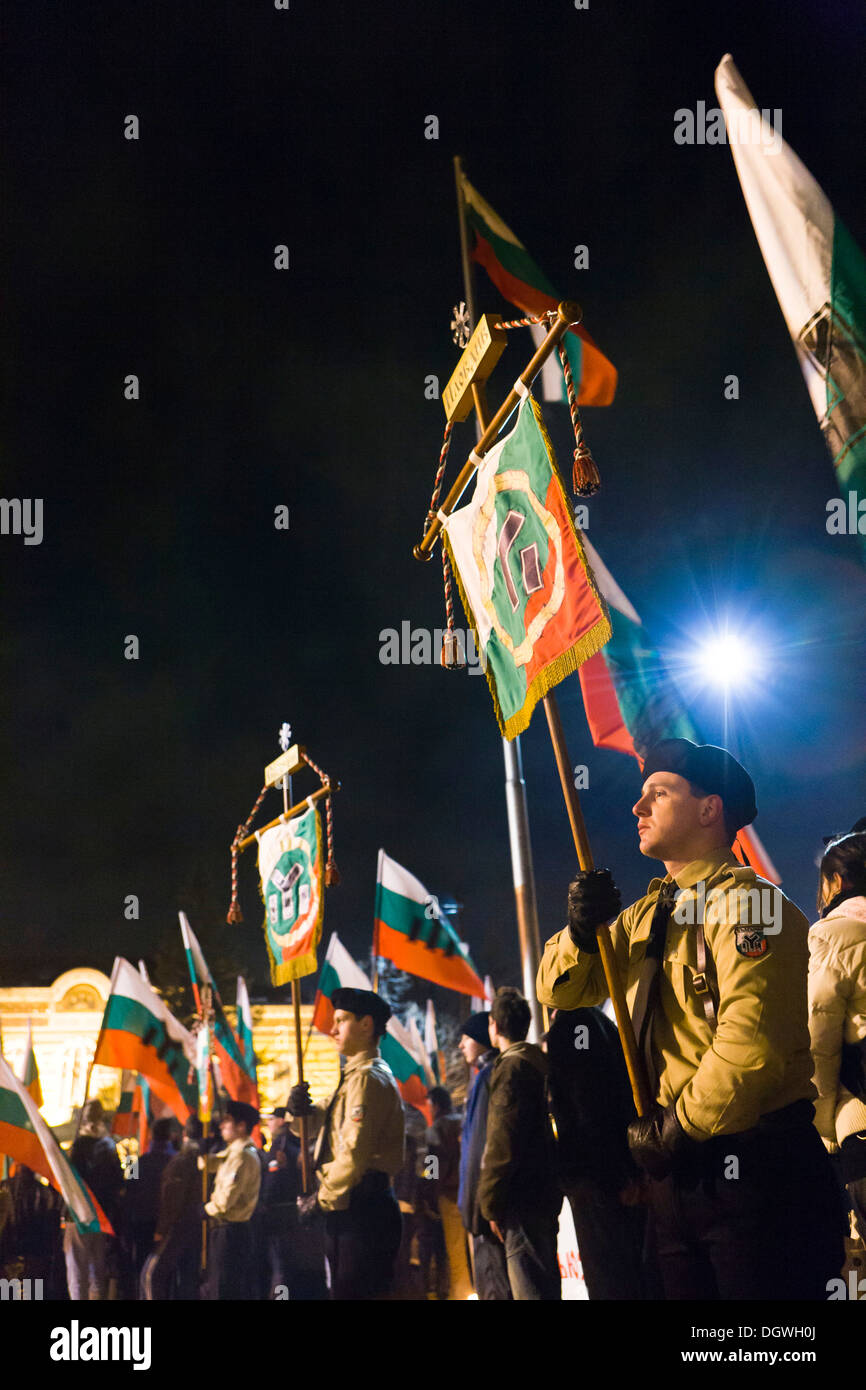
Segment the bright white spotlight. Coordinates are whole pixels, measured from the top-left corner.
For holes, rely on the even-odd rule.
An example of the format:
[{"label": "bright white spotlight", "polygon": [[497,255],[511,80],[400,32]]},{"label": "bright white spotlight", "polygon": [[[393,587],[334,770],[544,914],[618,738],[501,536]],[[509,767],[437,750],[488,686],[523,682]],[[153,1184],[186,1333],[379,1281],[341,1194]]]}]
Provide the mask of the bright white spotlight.
[{"label": "bright white spotlight", "polygon": [[748,684],[761,672],[762,664],[756,647],[741,635],[729,632],[722,632],[709,637],[698,647],[694,663],[708,681],[725,689]]}]

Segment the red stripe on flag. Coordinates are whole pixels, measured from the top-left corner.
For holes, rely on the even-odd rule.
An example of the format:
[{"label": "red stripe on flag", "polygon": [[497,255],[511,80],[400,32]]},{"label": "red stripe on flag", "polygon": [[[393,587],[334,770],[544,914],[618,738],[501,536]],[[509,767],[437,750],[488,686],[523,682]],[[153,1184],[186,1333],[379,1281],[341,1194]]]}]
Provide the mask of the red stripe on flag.
[{"label": "red stripe on flag", "polygon": [[259,1103],[257,1086],[253,1080],[227,1051],[217,1037],[213,1038],[214,1051],[219,1058],[220,1074],[224,1088],[231,1099],[248,1103],[258,1109]]},{"label": "red stripe on flag", "polygon": [[433,1121],[432,1106],[428,1098],[427,1089],[423,1084],[418,1076],[413,1075],[405,1082],[396,1081],[402,1099],[421,1112],[427,1120],[428,1125],[432,1125]]},{"label": "red stripe on flag", "polygon": [[330,1036],[333,1028],[334,1010],[331,999],[320,991],[316,994],[312,1024],[319,1031]]},{"label": "red stripe on flag", "polygon": [[623,719],[614,684],[603,652],[598,652],[578,669],[586,716],[594,746],[611,748],[626,754],[637,757],[632,737]]},{"label": "red stripe on flag", "polygon": [[[525,676],[528,690],[537,675],[554,659],[572,647],[577,640],[591,630],[604,614],[591,588],[571,535],[570,522],[559,481],[553,476],[543,504],[555,519],[561,537],[565,537],[571,554],[564,555],[565,577],[565,594],[557,612],[550,618],[525,667]],[[533,620],[550,600],[557,562],[556,549],[552,541],[549,545],[542,587],[528,597],[525,612],[525,627],[527,632]]]},{"label": "red stripe on flag", "polygon": [[457,992],[478,996],[483,995],[483,983],[460,955],[447,956],[439,949],[432,950],[421,942],[412,942],[404,933],[394,930],[379,919],[378,924],[377,951],[379,955],[392,961],[398,968],[432,982],[440,984]]},{"label": "red stripe on flag", "polygon": [[[472,258],[484,267],[493,283],[504,297],[530,315],[536,316],[550,309],[556,309],[559,301],[530,286],[507,271],[497,257],[490,243],[474,229],[476,240]],[[611,404],[614,398],[618,377],[617,370],[596,345],[584,327],[580,325],[573,331],[583,342],[581,381],[578,386],[578,400],[580,404],[603,406]]]},{"label": "red stripe on flag", "polygon": [[137,1071],[146,1077],[151,1089],[172,1111],[183,1124],[192,1113],[167,1066],[158,1056],[156,1050],[126,1031],[108,1029],[101,1032],[94,1060],[94,1065],[103,1065]]}]

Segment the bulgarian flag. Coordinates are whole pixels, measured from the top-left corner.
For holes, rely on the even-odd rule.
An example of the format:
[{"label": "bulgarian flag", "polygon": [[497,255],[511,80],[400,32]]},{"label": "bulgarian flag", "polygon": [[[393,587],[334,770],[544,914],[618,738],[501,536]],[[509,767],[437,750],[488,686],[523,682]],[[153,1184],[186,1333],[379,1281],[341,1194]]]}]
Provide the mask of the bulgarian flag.
[{"label": "bulgarian flag", "polygon": [[253,1026],[251,1009],[246,982],[242,975],[237,977],[237,1032],[243,1063],[248,1074],[256,1076],[256,1061],[253,1045]]},{"label": "bulgarian flag", "polygon": [[[663,738],[685,738],[697,743],[703,742],[686,710],[680,694],[658,651],[651,645],[641,619],[585,534],[582,539],[598,586],[608,606],[613,637],[604,649],[579,668],[583,701],[594,746],[612,748],[635,757],[642,767],[647,751]],[[752,826],[740,830],[735,847],[760,875],[777,884],[782,880]]]},{"label": "bulgarian flag", "polygon": [[41,1115],[37,1103],[22,1081],[17,1078],[4,1057],[0,1053],[0,1151],[44,1177],[63,1196],[79,1231],[115,1233],[96,1198],[65,1156],[51,1130]]},{"label": "bulgarian flag", "polygon": [[124,1068],[121,1079],[121,1096],[112,1123],[112,1135],[117,1138],[134,1138],[139,1131],[140,1117],[144,1102],[137,1072]]},{"label": "bulgarian flag", "polygon": [[[528,393],[521,403],[512,430],[488,451],[478,468],[472,500],[443,520],[443,531],[466,613],[475,633],[501,732],[510,740],[527,728],[538,700],[603,647],[612,634],[607,612],[597,589],[537,404]],[[481,981],[468,994],[483,995]]]},{"label": "bulgarian flag", "polygon": [[37,1108],[41,1108],[44,1102],[38,1069],[33,1048],[32,1033],[32,1020],[28,1018],[28,1030],[26,1051],[22,1075],[23,1084],[36,1103]]},{"label": "bulgarian flag", "polygon": [[[798,356],[815,412],[835,465],[839,487],[866,495],[866,260],[814,178],[782,138],[762,118],[730,55],[726,55],[715,72],[715,87],[728,129],[728,138],[745,201],[767,269]],[[866,521],[858,531],[866,533]]]},{"label": "bulgarian flag", "polygon": [[[561,299],[522,243],[464,176],[462,182],[467,221],[475,236],[473,259],[482,265],[504,298],[531,316],[537,316],[551,309],[556,309]],[[617,382],[617,371],[596,345],[581,324],[566,333],[564,340],[578,394],[578,404],[605,406],[613,401]],[[542,372],[544,400],[566,400],[562,373],[558,362],[551,357]],[[532,330],[534,339],[539,343],[544,333],[540,325]]]},{"label": "bulgarian flag", "polygon": [[131,964],[118,956],[114,963],[109,994],[94,1057],[94,1064],[138,1071],[147,1078],[156,1097],[163,1101],[182,1123],[197,1111],[198,1093],[194,1072],[196,1056],[194,1038],[174,1017],[162,1000]]},{"label": "bulgarian flag", "polygon": [[461,942],[435,896],[428,893],[419,880],[380,849],[378,858],[373,954],[391,960],[399,969],[465,994],[483,993],[483,986],[465,944]]},{"label": "bulgarian flag", "polygon": [[[379,1045],[381,1056],[391,1069],[403,1100],[419,1110],[432,1124],[432,1111],[427,1098],[426,1073],[423,1058],[418,1056],[416,1047],[406,1028],[392,1015]],[[370,990],[371,982],[365,973],[355,962],[336,934],[332,933],[320,973],[312,1021],[317,1030],[330,1036],[333,1026],[334,1011],[330,1000],[334,990],[345,987]]]},{"label": "bulgarian flag", "polygon": [[[245,1102],[259,1108],[255,1061],[248,1067],[241,1042],[227,1015],[214,979],[209,969],[198,941],[184,912],[178,912],[182,937],[192,980],[198,985],[208,986],[211,992],[213,1011],[211,1034],[215,1055],[219,1062],[219,1071],[222,1084],[230,1099]],[[202,1060],[199,1055],[199,1075]]]}]

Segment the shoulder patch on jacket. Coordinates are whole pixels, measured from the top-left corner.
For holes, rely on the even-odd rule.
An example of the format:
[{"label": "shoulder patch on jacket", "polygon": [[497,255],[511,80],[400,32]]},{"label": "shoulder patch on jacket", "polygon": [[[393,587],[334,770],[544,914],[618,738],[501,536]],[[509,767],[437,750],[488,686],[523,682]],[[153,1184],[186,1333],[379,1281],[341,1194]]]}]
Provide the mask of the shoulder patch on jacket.
[{"label": "shoulder patch on jacket", "polygon": [[365,1113],[365,1106],[360,1104],[353,1107],[349,1117],[352,1121],[359,1122],[363,1120]]},{"label": "shoulder patch on jacket", "polygon": [[736,925],[734,928],[736,949],[739,954],[748,959],[758,959],[769,953],[769,943],[760,926]]}]

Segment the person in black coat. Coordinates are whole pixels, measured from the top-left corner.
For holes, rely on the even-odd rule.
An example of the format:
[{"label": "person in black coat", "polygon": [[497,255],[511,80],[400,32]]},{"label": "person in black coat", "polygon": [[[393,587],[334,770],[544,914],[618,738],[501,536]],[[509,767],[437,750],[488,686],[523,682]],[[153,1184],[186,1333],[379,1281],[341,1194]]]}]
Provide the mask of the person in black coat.
[{"label": "person in black coat", "polygon": [[557,1156],[560,1184],[571,1205],[581,1262],[590,1299],[631,1300],[649,1297],[643,1257],[646,1209],[641,1200],[640,1174],[630,1154],[625,1132],[636,1114],[616,1025],[597,1007],[587,1007],[569,1011],[555,1010],[546,1039],[549,1064],[548,1089],[550,1108],[557,1128]]}]

